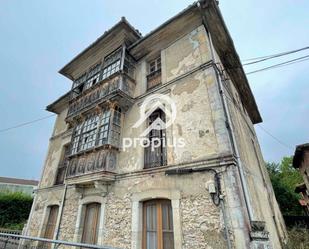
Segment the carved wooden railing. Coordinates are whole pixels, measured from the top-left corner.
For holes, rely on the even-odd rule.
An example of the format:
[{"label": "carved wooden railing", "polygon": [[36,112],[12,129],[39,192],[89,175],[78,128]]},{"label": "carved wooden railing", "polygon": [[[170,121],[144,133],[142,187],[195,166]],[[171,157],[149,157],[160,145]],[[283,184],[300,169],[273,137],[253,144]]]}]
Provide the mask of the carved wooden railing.
[{"label": "carved wooden railing", "polygon": [[70,102],[67,117],[73,116],[86,109],[90,108],[104,100],[108,99],[118,93],[123,94],[123,97],[133,98],[133,92],[135,87],[135,83],[132,79],[125,75],[118,75],[113,78],[106,81],[106,80],[102,81],[90,88],[79,96],[73,98]]},{"label": "carved wooden railing", "polygon": [[116,159],[117,151],[110,149],[103,149],[105,150],[96,151],[82,155],[78,157],[74,157],[70,159],[68,168],[66,176],[67,179],[79,176],[87,175],[92,173],[103,172],[113,173],[116,169]]}]

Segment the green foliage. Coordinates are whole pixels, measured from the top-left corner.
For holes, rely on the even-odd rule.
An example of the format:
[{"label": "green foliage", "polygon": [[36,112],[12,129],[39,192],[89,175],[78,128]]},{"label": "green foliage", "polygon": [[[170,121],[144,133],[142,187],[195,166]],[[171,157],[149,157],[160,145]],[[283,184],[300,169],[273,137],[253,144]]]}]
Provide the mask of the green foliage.
[{"label": "green foliage", "polygon": [[0,192],[0,227],[15,230],[21,230],[24,224],[28,218],[31,208],[33,200],[32,197],[26,194],[19,192],[11,193],[13,192]]},{"label": "green foliage", "polygon": [[299,248],[305,249],[309,249],[309,234],[307,229],[295,227],[293,229],[289,230],[288,229],[288,234],[289,238],[287,248],[292,249],[301,249]]},{"label": "green foliage", "polygon": [[295,192],[295,188],[297,184],[301,183],[303,180],[300,174],[292,165],[293,157],[284,157],[280,164],[276,163],[268,163],[266,164],[270,177],[274,190],[276,197],[283,215],[303,215],[303,210],[299,203],[300,196]]}]

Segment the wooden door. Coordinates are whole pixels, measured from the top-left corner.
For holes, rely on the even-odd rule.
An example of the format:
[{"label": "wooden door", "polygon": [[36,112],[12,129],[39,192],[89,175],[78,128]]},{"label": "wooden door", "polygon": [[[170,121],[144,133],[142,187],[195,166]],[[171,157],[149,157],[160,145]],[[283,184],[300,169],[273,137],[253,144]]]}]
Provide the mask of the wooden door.
[{"label": "wooden door", "polygon": [[97,244],[99,226],[100,208],[100,204],[98,203],[91,203],[86,206],[84,223],[83,230],[82,238],[81,242],[83,243],[92,244]]},{"label": "wooden door", "polygon": [[51,239],[53,239],[55,231],[57,220],[59,208],[59,206],[55,205],[49,207],[49,216],[46,225],[44,236],[44,238]]}]

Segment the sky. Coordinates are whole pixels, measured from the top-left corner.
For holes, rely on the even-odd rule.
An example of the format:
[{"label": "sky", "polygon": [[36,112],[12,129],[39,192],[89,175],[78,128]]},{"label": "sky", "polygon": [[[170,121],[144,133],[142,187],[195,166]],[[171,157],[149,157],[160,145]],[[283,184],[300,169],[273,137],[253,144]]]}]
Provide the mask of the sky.
[{"label": "sky", "polygon": [[[0,0],[0,118],[0,130],[50,115],[44,108],[71,88],[71,82],[57,72],[76,55],[89,45],[124,16],[135,27],[145,34],[152,30],[193,2],[185,0],[152,1],[136,0],[125,1],[81,0],[52,1],[42,0]],[[309,60],[285,67],[248,75],[248,79],[264,122],[256,129],[265,161],[279,162],[283,156],[292,155],[297,144],[309,142],[308,128],[309,118],[308,102],[309,90]],[[237,1],[221,0],[219,5],[239,55],[242,60],[296,49],[309,46],[309,2],[305,0],[279,0],[267,1],[241,0]],[[55,117],[51,117],[32,124],[0,133],[0,176],[34,179],[39,179],[46,155]],[[247,72],[297,57],[309,54],[309,50],[290,56],[244,68]]]}]

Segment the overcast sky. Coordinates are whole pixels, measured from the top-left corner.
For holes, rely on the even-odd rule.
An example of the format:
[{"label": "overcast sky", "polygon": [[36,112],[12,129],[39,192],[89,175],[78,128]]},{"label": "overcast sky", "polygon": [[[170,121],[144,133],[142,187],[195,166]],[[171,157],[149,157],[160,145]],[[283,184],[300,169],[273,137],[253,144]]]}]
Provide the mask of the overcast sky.
[{"label": "overcast sky", "polygon": [[[42,0],[1,0],[0,5],[0,118],[0,130],[15,125],[49,115],[45,107],[70,89],[71,82],[56,72],[65,64],[124,16],[138,29],[144,34],[149,32],[193,2],[184,0],[152,1],[137,0],[123,1],[116,0],[112,1]],[[288,146],[284,146],[256,126],[257,131],[265,160],[278,162],[284,156],[293,154],[295,145],[309,141],[308,130],[309,117],[308,108],[309,61],[259,73],[247,75],[264,121],[261,126]],[[309,46],[309,20],[308,16],[309,4],[308,0],[279,0],[267,1],[241,0],[237,1],[221,0],[220,7],[241,59],[262,56]],[[54,117],[30,125],[0,133],[1,176],[39,179],[47,151],[48,143],[53,127]],[[309,50],[301,53],[245,68],[247,72],[286,60],[309,54]]]}]

